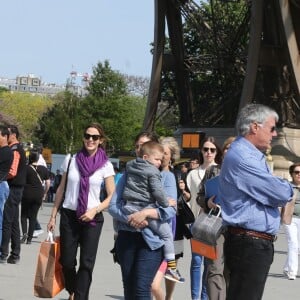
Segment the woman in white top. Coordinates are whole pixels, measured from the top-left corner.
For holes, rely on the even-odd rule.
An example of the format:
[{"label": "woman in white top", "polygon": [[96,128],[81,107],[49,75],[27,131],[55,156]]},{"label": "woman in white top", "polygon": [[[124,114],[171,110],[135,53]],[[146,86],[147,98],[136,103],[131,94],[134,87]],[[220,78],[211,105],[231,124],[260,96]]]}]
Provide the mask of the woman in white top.
[{"label": "woman in white top", "polygon": [[[108,207],[115,188],[114,181],[114,169],[105,152],[105,146],[106,138],[103,129],[100,124],[92,123],[85,128],[83,135],[83,148],[72,157],[68,155],[63,163],[62,168],[64,171],[61,182],[57,190],[55,197],[55,202],[48,225],[48,230],[52,231],[55,227],[55,220],[59,207],[61,206],[60,226],[61,252],[60,261],[62,265],[65,281],[65,287],[70,295],[69,300],[85,300],[89,298],[89,291],[92,278],[92,274],[96,258],[98,245],[104,219],[101,212]],[[100,191],[103,180],[105,181],[107,196],[102,203],[100,201]],[[76,258],[79,245],[80,247],[80,262],[78,270],[76,270]],[[64,189],[66,194],[63,201]]]},{"label": "woman in white top", "polygon": [[[200,166],[197,168],[190,171],[187,176],[186,180],[187,186],[190,192],[185,194],[186,199],[190,205],[192,211],[193,211],[195,218],[199,215],[201,207],[197,202],[196,199],[200,188],[200,184],[205,175],[206,169],[213,165],[220,164],[222,158],[222,154],[221,150],[213,137],[208,137],[204,139],[201,147],[200,156]],[[203,273],[203,279],[201,281],[201,268],[203,257],[196,253],[192,253],[191,266],[190,265],[191,288],[191,299],[199,299],[204,300],[208,299],[206,291],[205,274],[206,272]],[[200,282],[202,282],[202,287],[200,290]]]},{"label": "woman in white top", "polygon": [[283,272],[289,280],[295,280],[298,272],[298,258],[300,246],[300,187],[300,162],[295,163],[289,167],[289,172],[292,179],[292,183],[294,191],[295,199],[295,205],[291,223],[290,225],[283,225],[285,229],[288,245],[288,251],[285,263]]}]

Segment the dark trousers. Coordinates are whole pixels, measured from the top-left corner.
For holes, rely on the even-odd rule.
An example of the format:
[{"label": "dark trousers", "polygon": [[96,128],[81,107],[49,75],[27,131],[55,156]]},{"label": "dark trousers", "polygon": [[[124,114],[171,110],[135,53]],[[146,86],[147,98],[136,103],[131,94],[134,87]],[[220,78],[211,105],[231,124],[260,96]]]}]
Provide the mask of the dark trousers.
[{"label": "dark trousers", "polygon": [[[61,210],[60,225],[61,253],[60,261],[62,265],[65,281],[65,286],[70,295],[74,293],[75,300],[88,300],[89,296],[89,291],[92,280],[92,273],[93,271],[97,253],[99,240],[102,229],[104,219],[102,213],[98,214],[95,226],[93,226],[87,223],[81,223],[76,216],[76,212],[71,210],[62,208]],[[78,271],[76,271],[77,260],[76,259],[78,248],[80,245],[80,258]]]},{"label": "dark trousers", "polygon": [[3,256],[8,256],[9,252],[9,243],[11,239],[11,255],[15,258],[19,258],[20,254],[20,237],[19,214],[19,205],[21,201],[23,192],[23,187],[10,186],[9,195],[4,207],[3,218],[2,240],[1,245],[0,251]]},{"label": "dark trousers", "polygon": [[162,247],[156,250],[151,250],[144,240],[141,233],[126,231],[119,231],[116,241],[116,252],[120,263],[122,275],[124,291],[124,300],[152,300],[151,291],[151,285],[163,258],[163,249]]},{"label": "dark trousers", "polygon": [[234,235],[227,233],[226,235],[224,248],[225,258],[225,263],[228,268],[229,274],[229,285],[226,300],[258,300],[262,299],[265,284],[270,267],[273,261],[274,251],[273,242],[262,239],[252,238],[254,237]]},{"label": "dark trousers", "polygon": [[[27,233],[28,233],[28,238],[30,240],[32,239],[36,224],[38,211],[41,205],[40,203],[32,201],[33,202],[29,202],[24,199],[23,198],[21,205],[21,223],[22,231],[23,235]],[[27,218],[29,221],[29,225],[28,232],[27,231]]]}]

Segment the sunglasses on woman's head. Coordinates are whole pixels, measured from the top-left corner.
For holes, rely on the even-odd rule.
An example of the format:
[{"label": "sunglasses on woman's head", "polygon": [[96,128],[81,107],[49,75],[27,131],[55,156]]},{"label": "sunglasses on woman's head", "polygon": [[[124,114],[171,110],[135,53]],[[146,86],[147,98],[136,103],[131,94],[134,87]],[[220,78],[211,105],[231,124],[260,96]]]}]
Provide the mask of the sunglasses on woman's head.
[{"label": "sunglasses on woman's head", "polygon": [[99,135],[91,135],[87,133],[84,133],[84,137],[87,141],[88,140],[91,138],[94,140],[92,141],[96,141],[100,139],[102,137]]},{"label": "sunglasses on woman's head", "polygon": [[214,153],[216,152],[216,148],[203,147],[202,151],[203,150],[205,152],[211,151],[209,152]]}]

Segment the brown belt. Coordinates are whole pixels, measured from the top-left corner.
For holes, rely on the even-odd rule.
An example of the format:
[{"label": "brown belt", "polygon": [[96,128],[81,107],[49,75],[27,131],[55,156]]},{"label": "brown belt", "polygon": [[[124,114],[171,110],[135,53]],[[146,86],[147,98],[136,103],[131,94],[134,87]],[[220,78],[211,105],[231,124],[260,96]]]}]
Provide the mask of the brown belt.
[{"label": "brown belt", "polygon": [[233,227],[229,226],[228,229],[228,231],[230,234],[244,236],[249,236],[254,238],[267,240],[270,241],[274,241],[278,238],[277,237],[276,235],[272,235],[267,233],[250,230],[238,227]]}]

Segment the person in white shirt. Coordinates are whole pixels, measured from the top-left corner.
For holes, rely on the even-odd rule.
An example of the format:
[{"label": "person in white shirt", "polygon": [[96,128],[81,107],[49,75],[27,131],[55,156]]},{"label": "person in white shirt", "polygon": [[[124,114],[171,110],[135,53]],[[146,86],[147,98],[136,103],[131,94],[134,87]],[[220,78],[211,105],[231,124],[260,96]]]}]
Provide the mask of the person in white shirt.
[{"label": "person in white shirt", "polygon": [[[73,156],[67,155],[62,167],[64,172],[55,196],[55,202],[48,225],[48,231],[54,231],[56,216],[60,207],[60,228],[61,254],[60,261],[62,266],[65,282],[65,287],[69,294],[69,300],[81,300],[88,299],[94,265],[96,260],[98,246],[104,219],[102,211],[108,207],[115,188],[114,179],[114,169],[105,152],[105,144],[107,139],[101,125],[97,123],[92,123],[85,128],[83,135],[83,148]],[[100,191],[102,181],[105,181],[107,197],[100,203]],[[80,261],[78,269],[76,268],[77,262],[77,253],[80,248]]]}]

